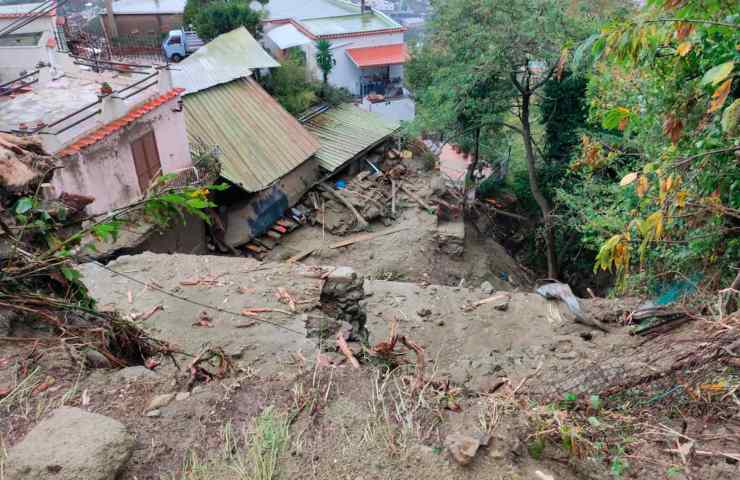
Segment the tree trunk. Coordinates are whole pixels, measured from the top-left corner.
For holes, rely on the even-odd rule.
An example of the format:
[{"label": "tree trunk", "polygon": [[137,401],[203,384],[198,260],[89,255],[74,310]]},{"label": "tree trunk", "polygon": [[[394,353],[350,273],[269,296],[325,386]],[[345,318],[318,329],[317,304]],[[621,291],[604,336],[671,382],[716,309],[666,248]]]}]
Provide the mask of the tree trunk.
[{"label": "tree trunk", "polygon": [[536,174],[535,157],[529,117],[530,111],[531,92],[527,89],[522,95],[521,119],[522,125],[522,133],[526,156],[530,187],[532,194],[542,213],[545,230],[546,253],[548,268],[548,277],[554,279],[558,279],[558,266],[557,257],[555,249],[555,241],[551,213],[551,208],[548,201],[540,190]]},{"label": "tree trunk", "polygon": [[471,198],[470,190],[475,191],[474,184],[474,173],[479,161],[480,126],[475,130],[475,143],[473,159],[467,169],[464,185],[464,207],[467,207],[475,198],[473,193]]}]

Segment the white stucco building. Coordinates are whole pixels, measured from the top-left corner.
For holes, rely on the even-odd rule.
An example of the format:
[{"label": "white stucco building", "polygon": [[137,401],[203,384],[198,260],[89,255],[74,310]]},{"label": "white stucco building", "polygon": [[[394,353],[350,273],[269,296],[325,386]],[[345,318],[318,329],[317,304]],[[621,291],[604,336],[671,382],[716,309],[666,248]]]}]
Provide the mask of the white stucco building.
[{"label": "white stucco building", "polygon": [[26,3],[11,5],[0,5],[0,61],[0,84],[18,77],[22,71],[33,71],[40,62],[47,63],[53,63],[53,56],[60,40],[57,31],[57,22],[56,9],[53,4],[35,3]]},{"label": "white stucco building", "polygon": [[[187,140],[183,110],[179,100],[183,89],[173,87],[169,70],[163,69],[146,74],[134,74],[106,71],[98,73],[81,69],[68,58],[59,67],[56,75],[52,76],[49,67],[41,68],[38,81],[12,96],[0,99],[0,131],[17,135],[39,135],[46,151],[56,156],[61,168],[55,171],[49,188],[43,194],[54,199],[65,193],[95,197],[94,201],[85,208],[88,214],[96,214],[127,205],[142,198],[155,178],[168,173],[181,173],[186,177],[193,169]],[[114,92],[105,94],[100,88],[106,82]]]},{"label": "white stucco building", "polygon": [[265,8],[266,14],[264,42],[266,47],[279,59],[286,55],[289,49],[298,48],[304,53],[308,70],[314,79],[322,79],[322,73],[316,62],[316,42],[323,39],[330,41],[335,64],[327,80],[331,85],[345,88],[355,95],[362,96],[374,93],[393,98],[403,95],[403,66],[409,57],[404,40],[405,28],[383,13],[366,6],[364,10],[358,5],[335,0],[308,0],[304,2],[293,0],[271,0]]}]

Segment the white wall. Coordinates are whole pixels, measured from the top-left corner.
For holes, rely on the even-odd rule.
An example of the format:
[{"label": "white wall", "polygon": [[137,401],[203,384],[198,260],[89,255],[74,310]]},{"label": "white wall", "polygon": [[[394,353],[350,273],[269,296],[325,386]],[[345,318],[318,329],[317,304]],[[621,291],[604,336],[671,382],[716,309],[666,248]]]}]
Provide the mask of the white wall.
[{"label": "white wall", "polygon": [[139,187],[130,143],[151,131],[154,132],[163,173],[175,172],[192,166],[186,134],[183,112],[172,111],[178,108],[177,97],[141,117],[133,124],[123,128],[101,141],[85,149],[80,153],[63,159],[63,168],[55,172],[52,182],[56,196],[66,192],[93,196],[96,200],[85,209],[90,214],[104,213],[114,208],[122,207],[140,199],[143,194]]},{"label": "white wall", "polygon": [[40,61],[49,62],[48,48],[46,47],[50,32],[44,32],[36,46],[22,46],[12,47],[0,46],[0,79],[2,83],[12,80],[19,77],[22,71],[32,71]]},{"label": "white wall", "polygon": [[[334,86],[347,88],[352,94],[359,95],[360,91],[360,70],[352,61],[346,53],[346,49],[365,47],[369,47],[403,43],[403,32],[332,40],[332,50],[336,64],[329,76],[329,83]],[[303,47],[307,57],[307,65],[312,76],[319,81],[323,77],[315,59],[316,52],[315,43]],[[395,71],[404,67],[399,64]],[[393,74],[394,71],[392,67],[392,76],[403,76]]]}]

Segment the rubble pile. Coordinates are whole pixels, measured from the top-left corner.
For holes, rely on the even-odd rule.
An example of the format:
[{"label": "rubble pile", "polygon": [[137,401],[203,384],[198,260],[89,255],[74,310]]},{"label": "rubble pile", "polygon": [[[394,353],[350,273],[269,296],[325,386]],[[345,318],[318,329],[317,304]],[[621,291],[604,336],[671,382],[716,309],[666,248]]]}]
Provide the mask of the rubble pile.
[{"label": "rubble pile", "polygon": [[368,332],[366,327],[367,315],[365,306],[359,302],[365,298],[364,283],[364,277],[357,275],[354,270],[348,267],[338,267],[328,275],[323,286],[320,298],[321,310],[340,322],[345,323],[351,326],[350,340],[357,340],[367,344]]},{"label": "rubble pile", "polygon": [[426,210],[432,211],[433,207],[423,199],[426,193],[419,193],[422,187],[414,180],[414,175],[400,160],[405,156],[410,157],[412,152],[389,149],[381,160],[380,155],[371,155],[366,160],[368,169],[354,175],[337,180],[334,185],[321,184],[318,189],[307,194],[302,205],[308,212],[309,223],[322,226],[330,233],[341,236],[364,230],[373,222],[380,222],[387,226],[391,225],[399,216],[401,209],[409,208],[415,205]]}]

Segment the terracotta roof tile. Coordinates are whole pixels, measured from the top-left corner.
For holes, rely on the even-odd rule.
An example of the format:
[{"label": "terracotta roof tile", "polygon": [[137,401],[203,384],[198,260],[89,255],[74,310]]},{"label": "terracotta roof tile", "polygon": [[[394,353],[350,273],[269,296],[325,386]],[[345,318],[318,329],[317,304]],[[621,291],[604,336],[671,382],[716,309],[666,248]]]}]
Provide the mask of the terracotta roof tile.
[{"label": "terracotta roof tile", "polygon": [[99,142],[113,133],[130,124],[142,116],[181,94],[186,89],[180,88],[175,88],[163,94],[133,108],[126,115],[99,128],[85,135],[57,153],[61,157],[72,155],[87,147]]}]

